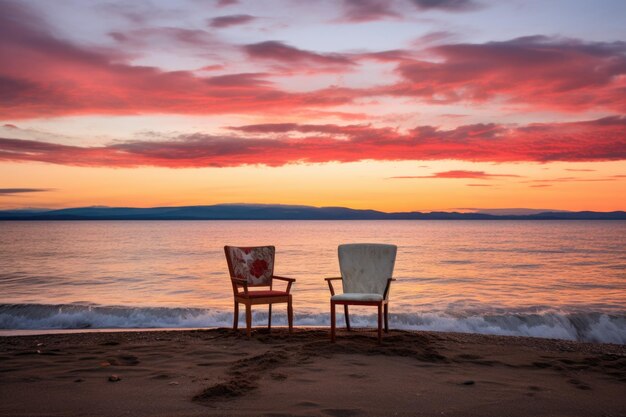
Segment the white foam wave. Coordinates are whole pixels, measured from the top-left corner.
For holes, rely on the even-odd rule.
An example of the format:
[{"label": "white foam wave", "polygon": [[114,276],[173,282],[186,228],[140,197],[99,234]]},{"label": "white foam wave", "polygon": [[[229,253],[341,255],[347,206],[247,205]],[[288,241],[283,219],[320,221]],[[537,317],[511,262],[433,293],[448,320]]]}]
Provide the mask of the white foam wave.
[{"label": "white foam wave", "polygon": [[[525,336],[608,343],[626,344],[626,314],[617,315],[598,313],[572,313],[549,312],[540,314],[499,314],[495,315],[428,313],[390,314],[390,326],[397,329],[459,332],[498,335]],[[0,304],[0,329],[10,330],[59,329],[154,328],[182,328],[227,327],[232,325],[232,311],[190,308],[98,306],[69,304],[63,305],[19,304]],[[329,326],[329,313],[301,313],[295,315],[295,326]],[[356,327],[376,327],[376,315],[351,315],[351,323]],[[253,313],[254,325],[263,325],[267,320],[267,311],[260,310]],[[277,312],[273,314],[273,323],[277,325],[287,325],[285,313]],[[337,321],[342,324],[342,318],[340,314]],[[243,314],[239,320],[243,324]]]}]

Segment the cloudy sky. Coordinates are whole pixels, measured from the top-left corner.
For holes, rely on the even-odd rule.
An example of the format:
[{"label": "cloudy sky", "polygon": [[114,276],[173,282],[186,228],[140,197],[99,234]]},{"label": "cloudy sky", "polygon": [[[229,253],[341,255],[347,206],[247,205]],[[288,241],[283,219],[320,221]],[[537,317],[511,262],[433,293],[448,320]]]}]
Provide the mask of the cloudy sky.
[{"label": "cloudy sky", "polygon": [[0,208],[36,207],[193,205],[237,202],[343,206],[391,211],[521,207],[603,211],[626,209],[626,1],[620,0],[344,0],[262,0],[94,1],[72,0],[0,1]]}]

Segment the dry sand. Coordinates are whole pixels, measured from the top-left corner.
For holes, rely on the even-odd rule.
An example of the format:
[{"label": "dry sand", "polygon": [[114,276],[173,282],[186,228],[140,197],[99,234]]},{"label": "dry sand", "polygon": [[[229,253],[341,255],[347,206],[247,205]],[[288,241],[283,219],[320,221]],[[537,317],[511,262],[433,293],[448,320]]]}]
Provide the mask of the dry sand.
[{"label": "dry sand", "polygon": [[426,332],[393,331],[385,335],[383,345],[377,345],[374,332],[361,330],[351,332],[339,331],[337,344],[330,344],[327,330],[300,329],[289,335],[285,329],[255,330],[250,341],[242,333],[224,329],[211,330],[64,334],[0,337],[0,416],[283,416],[561,416],[626,416],[626,346],[580,343],[540,339]]}]

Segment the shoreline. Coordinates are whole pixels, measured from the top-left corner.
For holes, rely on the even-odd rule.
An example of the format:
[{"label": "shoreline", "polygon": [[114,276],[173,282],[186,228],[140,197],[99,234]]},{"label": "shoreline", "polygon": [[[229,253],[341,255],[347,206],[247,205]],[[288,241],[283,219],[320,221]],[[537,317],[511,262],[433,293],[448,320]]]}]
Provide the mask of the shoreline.
[{"label": "shoreline", "polygon": [[[138,332],[153,332],[186,331],[213,330],[220,328],[218,327],[212,327],[170,328],[164,327],[162,328],[96,328],[74,329],[18,329],[14,330],[8,329],[0,329],[0,338],[30,336],[39,336],[61,334],[99,333],[120,333],[129,332],[133,333]],[[287,326],[274,326],[277,328],[285,327]]]},{"label": "shoreline", "polygon": [[142,222],[184,221],[211,222],[297,222],[301,221],[324,222],[382,222],[405,221],[467,221],[476,222],[507,221],[524,221],[559,222],[563,221],[570,222],[590,221],[595,222],[601,222],[605,221],[616,222],[625,222],[626,218],[620,217],[594,218],[567,218],[563,217],[545,218],[536,218],[496,216],[492,218],[388,218],[375,219],[359,218],[301,218],[226,218],[222,219],[218,218],[117,218],[113,217],[109,218],[4,218],[0,217],[0,222],[133,222],[137,221]]},{"label": "shoreline", "polygon": [[[15,338],[32,338],[53,336],[108,335],[118,335],[124,337],[146,337],[151,334],[163,333],[164,335],[173,333],[190,334],[210,333],[214,332],[244,339],[254,341],[254,334],[261,336],[265,340],[275,334],[279,339],[290,338],[287,326],[275,325],[269,330],[265,327],[256,325],[252,328],[253,336],[249,339],[245,339],[245,327],[234,330],[230,327],[166,328],[109,328],[87,329],[51,329],[15,330],[24,334],[0,335],[0,340]],[[433,338],[447,338],[453,340],[471,341],[472,343],[491,344],[491,343],[517,345],[566,347],[572,350],[579,348],[584,348],[589,351],[622,354],[626,357],[626,344],[583,341],[529,336],[488,334],[450,331],[417,330],[395,329],[391,328],[388,334],[404,334],[421,335]],[[368,334],[374,336],[377,330],[373,327],[352,327],[352,331],[347,331],[344,326],[339,325],[336,330],[348,335],[361,335]],[[298,326],[293,329],[293,334],[310,333],[330,333],[330,326]]]},{"label": "shoreline", "polygon": [[[0,304],[0,337],[60,333],[189,330],[212,329],[231,326],[233,312],[228,308],[114,306],[67,304]],[[531,337],[598,343],[610,343],[626,345],[625,312],[597,311],[564,312],[560,311],[537,311],[533,309],[526,312],[518,311],[498,313],[485,311],[466,315],[440,312],[417,312],[407,311],[391,314],[391,324],[394,329],[410,331],[466,333],[473,334]],[[305,310],[296,313],[295,327],[328,329],[328,312],[309,312]],[[376,316],[369,314],[354,314],[356,327],[376,327]],[[267,312],[258,310],[253,312],[253,325],[263,326],[267,319]],[[273,315],[275,326],[286,327],[287,323],[285,314],[279,311]],[[240,315],[240,324],[245,319]]]},{"label": "shoreline", "polygon": [[[74,329],[0,329],[0,339],[57,335],[104,334],[143,333],[193,332],[212,331],[231,331],[236,332],[241,330],[234,331],[231,327],[210,326],[208,327],[170,327],[148,328],[96,328]],[[456,336],[460,337],[496,339],[503,338],[511,340],[515,339],[541,342],[546,341],[558,343],[572,343],[578,345],[588,345],[604,347],[616,347],[626,355],[626,344],[564,339],[558,338],[518,335],[507,335],[452,331],[397,329],[390,329],[390,332],[415,333],[419,334],[447,336],[452,337]],[[330,335],[330,327],[326,325],[308,325],[294,327],[294,332],[321,331],[327,331]],[[366,333],[375,331],[374,327],[366,327],[352,326],[352,333]],[[272,331],[287,331],[288,325],[272,325]],[[252,331],[263,332],[267,328],[255,324]],[[338,331],[343,327],[339,326]]]},{"label": "shoreline", "polygon": [[0,337],[0,414],[7,416],[40,415],[135,415],[168,416],[319,415],[323,416],[414,415],[500,416],[545,415],[622,415],[626,409],[626,346],[513,336],[497,336],[462,333],[424,332],[392,330],[384,336],[382,345],[376,344],[375,331],[369,329],[339,330],[336,344],[330,343],[327,329],[297,328],[291,336],[285,329],[254,328],[252,339],[247,339],[242,331],[218,328],[198,330],[107,331],[10,336]]}]

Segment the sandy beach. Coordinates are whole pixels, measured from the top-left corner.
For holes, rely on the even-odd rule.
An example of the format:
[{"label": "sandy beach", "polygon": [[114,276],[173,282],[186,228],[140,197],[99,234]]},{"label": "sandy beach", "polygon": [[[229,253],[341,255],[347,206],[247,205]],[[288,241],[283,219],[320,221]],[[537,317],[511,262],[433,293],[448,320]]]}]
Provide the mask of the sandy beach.
[{"label": "sandy beach", "polygon": [[448,333],[391,331],[379,347],[371,330],[339,331],[337,344],[329,343],[327,329],[298,329],[291,335],[284,329],[257,329],[249,341],[242,333],[226,329],[205,330],[56,334],[0,337],[0,414],[4,416],[208,416],[292,416],[442,416],[626,416],[626,346],[581,343],[558,340]]}]

